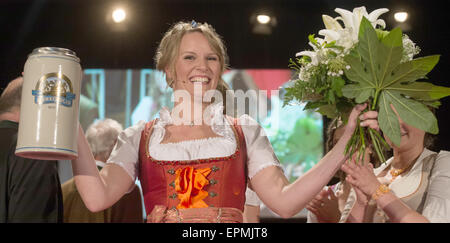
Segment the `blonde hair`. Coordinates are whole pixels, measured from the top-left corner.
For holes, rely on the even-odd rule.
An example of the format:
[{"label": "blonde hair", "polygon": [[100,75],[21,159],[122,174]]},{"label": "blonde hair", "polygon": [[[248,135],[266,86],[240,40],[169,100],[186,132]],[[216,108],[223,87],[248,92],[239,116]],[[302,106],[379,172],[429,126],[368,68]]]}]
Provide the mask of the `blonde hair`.
[{"label": "blonde hair", "polygon": [[[228,68],[228,56],[226,52],[226,48],[221,38],[212,26],[207,23],[197,23],[193,20],[191,23],[185,22],[179,22],[173,25],[164,35],[158,47],[155,58],[156,68],[157,69],[164,72],[168,69],[170,73],[175,73],[174,64],[179,52],[179,47],[182,39],[185,34],[195,32],[200,32],[205,36],[214,52],[218,55],[222,73]],[[218,84],[216,89],[222,93],[224,103],[225,102],[226,92],[229,88],[225,81],[220,76]],[[166,73],[166,81],[169,87],[172,87],[174,80],[171,80]]]}]

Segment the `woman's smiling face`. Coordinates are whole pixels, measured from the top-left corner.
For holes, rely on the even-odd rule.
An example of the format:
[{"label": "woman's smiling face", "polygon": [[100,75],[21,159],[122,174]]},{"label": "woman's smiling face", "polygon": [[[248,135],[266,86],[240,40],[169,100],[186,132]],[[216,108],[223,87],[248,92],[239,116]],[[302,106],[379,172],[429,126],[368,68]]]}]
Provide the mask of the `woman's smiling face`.
[{"label": "woman's smiling face", "polygon": [[[180,44],[178,54],[175,61],[175,74],[168,74],[175,82],[173,87],[174,91],[179,90],[186,90],[193,97],[196,95],[204,95],[207,90],[215,90],[219,81],[222,69],[219,57],[216,52],[214,52],[205,36],[199,32],[191,32],[184,35]],[[194,94],[194,87],[201,87],[202,94]]]}]

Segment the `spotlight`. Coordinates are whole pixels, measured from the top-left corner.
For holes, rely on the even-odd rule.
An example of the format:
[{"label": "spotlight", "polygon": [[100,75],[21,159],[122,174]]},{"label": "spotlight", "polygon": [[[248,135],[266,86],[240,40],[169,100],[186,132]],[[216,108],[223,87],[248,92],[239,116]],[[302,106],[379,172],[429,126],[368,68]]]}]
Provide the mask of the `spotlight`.
[{"label": "spotlight", "polygon": [[397,22],[404,22],[406,21],[408,17],[408,13],[406,12],[398,12],[394,14],[394,17]]},{"label": "spotlight", "polygon": [[270,16],[262,14],[258,15],[257,16],[257,21],[261,24],[267,24],[269,23],[271,19]]},{"label": "spotlight", "polygon": [[124,21],[126,17],[126,13],[123,9],[119,8],[120,9],[115,9],[112,13],[112,17],[114,22],[117,23],[123,22]]},{"label": "spotlight", "polygon": [[277,26],[277,21],[275,15],[266,10],[261,12],[253,14],[250,17],[250,22],[252,26],[252,31],[254,34],[269,35],[272,33],[273,28]]}]

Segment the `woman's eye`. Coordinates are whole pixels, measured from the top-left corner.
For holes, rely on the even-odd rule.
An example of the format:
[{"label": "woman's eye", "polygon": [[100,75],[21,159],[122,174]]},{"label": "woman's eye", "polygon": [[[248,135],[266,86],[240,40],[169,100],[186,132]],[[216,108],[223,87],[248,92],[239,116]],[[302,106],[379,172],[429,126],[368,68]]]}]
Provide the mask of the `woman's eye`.
[{"label": "woman's eye", "polygon": [[186,56],[183,58],[186,60],[194,60],[194,56],[190,55]]},{"label": "woman's eye", "polygon": [[208,57],[207,60],[212,61],[216,61],[219,59],[217,57],[213,56],[212,57]]}]

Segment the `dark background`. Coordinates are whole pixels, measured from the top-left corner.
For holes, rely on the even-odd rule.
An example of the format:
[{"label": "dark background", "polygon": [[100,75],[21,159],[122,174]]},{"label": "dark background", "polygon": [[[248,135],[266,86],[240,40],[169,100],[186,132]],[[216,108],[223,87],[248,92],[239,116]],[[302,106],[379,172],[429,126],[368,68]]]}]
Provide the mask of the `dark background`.
[{"label": "dark background", "polygon": [[[144,0],[125,1],[97,0],[0,0],[0,79],[2,88],[11,80],[21,73],[28,54],[36,47],[47,46],[65,47],[75,51],[80,58],[83,68],[154,68],[153,59],[156,47],[163,34],[173,23],[181,20],[207,22],[214,26],[223,37],[227,46],[230,59],[231,68],[287,68],[289,58],[294,57],[295,53],[310,48],[307,44],[307,36],[324,28],[321,15],[325,14],[335,17],[339,15],[333,11],[337,7],[351,10],[355,7],[366,6],[368,12],[385,7],[392,10],[380,17],[386,21],[388,30],[396,26],[393,15],[398,10],[409,12],[407,23],[401,26],[414,42],[418,44],[422,50],[419,56],[441,54],[440,62],[428,76],[432,83],[449,87],[447,80],[449,64],[449,40],[448,15],[444,1],[416,0],[401,1],[397,0],[358,1],[342,0],[337,1],[327,0],[167,0]],[[445,98],[436,114],[439,121],[440,132],[434,150],[449,150],[450,128],[449,129],[450,98]],[[253,34],[250,16],[263,9],[276,16],[277,26],[273,28],[271,35],[261,35]],[[106,17],[115,3],[125,4],[128,11],[127,22],[123,27],[124,31],[117,31]]]}]

